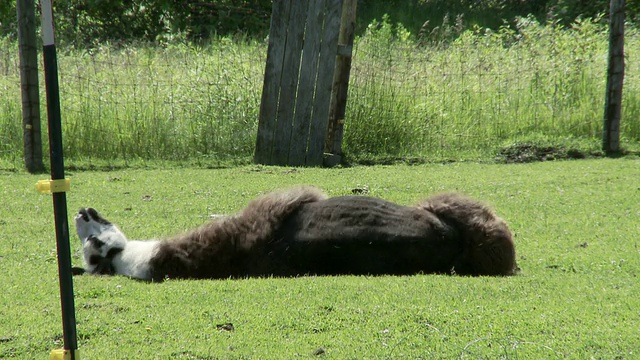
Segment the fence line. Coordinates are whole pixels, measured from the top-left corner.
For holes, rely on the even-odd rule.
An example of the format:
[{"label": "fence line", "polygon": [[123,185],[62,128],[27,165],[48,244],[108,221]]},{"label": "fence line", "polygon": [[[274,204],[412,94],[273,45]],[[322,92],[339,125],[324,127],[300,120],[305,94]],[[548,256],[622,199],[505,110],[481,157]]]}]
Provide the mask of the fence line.
[{"label": "fence line", "polygon": [[[531,141],[573,137],[587,139],[597,150],[602,130],[602,111],[606,70],[606,51],[607,43],[605,26],[588,21],[576,24],[573,30],[557,29],[541,26],[529,19],[522,19],[519,31],[465,33],[457,41],[443,47],[418,47],[385,29],[384,23],[369,39],[360,39],[355,51],[351,82],[354,94],[350,95],[345,136],[347,147],[359,146],[355,152],[362,153],[373,152],[378,144],[387,142],[386,151],[391,154],[406,155],[418,153],[435,153],[435,157],[458,158],[458,154],[485,153],[488,148],[495,153],[502,143],[516,139]],[[623,125],[627,140],[639,141],[640,136],[635,101],[637,90],[637,62],[627,58],[628,77],[625,82],[625,119]],[[637,32],[628,38],[629,48],[638,48]],[[404,140],[416,133],[424,140],[407,144]],[[362,97],[370,102],[361,102]]]},{"label": "fence line", "polygon": [[[602,132],[607,41],[606,27],[586,21],[571,30],[546,27],[524,19],[518,31],[465,33],[453,43],[421,47],[385,26],[373,27],[355,42],[347,107],[343,149],[347,156],[385,155],[392,157],[424,157],[434,160],[485,157],[507,142],[536,139],[579,138],[599,144]],[[59,55],[60,90],[65,136],[65,154],[70,158],[104,157],[191,160],[195,158],[214,159],[253,156],[267,43],[245,43],[221,39],[210,46],[170,45],[164,48],[138,47],[102,47],[90,51],[62,50]],[[21,158],[20,93],[17,47],[8,40],[0,40],[0,131],[0,158]],[[640,142],[638,75],[640,71],[634,56],[627,59],[621,134],[624,141]],[[640,51],[640,37],[634,28],[626,34],[627,53]],[[105,136],[113,137],[113,141],[103,141]]]}]

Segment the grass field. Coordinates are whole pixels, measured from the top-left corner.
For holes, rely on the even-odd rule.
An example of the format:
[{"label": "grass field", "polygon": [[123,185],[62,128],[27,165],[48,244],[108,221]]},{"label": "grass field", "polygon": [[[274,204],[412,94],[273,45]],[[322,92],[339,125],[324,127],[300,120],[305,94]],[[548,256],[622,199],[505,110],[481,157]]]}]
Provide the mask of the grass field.
[{"label": "grass field", "polygon": [[[72,189],[67,196],[70,215],[81,206],[93,206],[121,227],[132,238],[148,238],[172,234],[199,225],[215,214],[236,212],[262,192],[297,184],[314,184],[331,195],[351,194],[353,188],[367,188],[369,194],[408,205],[436,192],[458,190],[489,203],[509,223],[514,233],[522,275],[509,278],[471,278],[424,275],[396,277],[315,277],[205,281],[170,281],[160,284],[148,284],[121,277],[76,277],[74,281],[79,347],[83,359],[280,359],[303,358],[360,359],[591,359],[635,359],[640,348],[639,226],[640,206],[640,158],[626,158],[509,165],[460,163],[437,165],[354,167],[328,170],[249,166],[220,169],[130,169],[107,172],[71,171]],[[5,278],[0,283],[0,358],[44,359],[52,349],[61,347],[62,333],[51,197],[34,192],[33,184],[43,176],[0,171],[0,191],[4,206],[0,207],[0,271]],[[78,239],[71,235],[73,265],[81,265]],[[232,332],[218,325],[233,323]]]}]

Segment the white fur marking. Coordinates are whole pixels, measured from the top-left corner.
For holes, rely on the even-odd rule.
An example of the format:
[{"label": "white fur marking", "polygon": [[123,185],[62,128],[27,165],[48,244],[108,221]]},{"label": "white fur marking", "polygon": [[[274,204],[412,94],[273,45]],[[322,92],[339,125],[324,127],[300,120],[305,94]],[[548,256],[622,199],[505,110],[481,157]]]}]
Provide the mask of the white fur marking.
[{"label": "white fur marking", "polygon": [[[87,209],[83,209],[75,217],[76,230],[83,246],[83,255],[85,263],[85,269],[88,273],[95,274],[97,266],[89,261],[92,256],[106,257],[110,250],[115,249],[122,249],[122,251],[114,256],[112,263],[116,273],[122,275],[144,280],[151,280],[151,275],[149,265],[149,261],[155,254],[159,241],[155,240],[145,241],[129,241],[121,230],[115,224],[106,224],[98,219],[93,218],[87,214]],[[92,236],[104,244],[98,245],[91,238]]]}]

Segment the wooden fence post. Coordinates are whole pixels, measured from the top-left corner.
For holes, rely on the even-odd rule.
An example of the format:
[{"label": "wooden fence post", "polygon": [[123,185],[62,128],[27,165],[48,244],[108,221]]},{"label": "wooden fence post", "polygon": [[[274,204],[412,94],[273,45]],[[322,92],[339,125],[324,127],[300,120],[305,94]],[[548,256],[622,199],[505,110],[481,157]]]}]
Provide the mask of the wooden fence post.
[{"label": "wooden fence post", "polygon": [[39,86],[38,77],[35,8],[33,0],[17,0],[16,7],[18,26],[18,30],[20,61],[23,131],[23,144],[25,167],[31,173],[44,172],[44,166],[42,158],[42,143],[40,119]]},{"label": "wooden fence post", "polygon": [[624,78],[624,33],[625,11],[625,0],[610,0],[609,50],[609,54],[604,115],[603,149],[607,154],[619,152],[620,127],[622,102],[622,93]]},{"label": "wooden fence post", "polygon": [[285,53],[285,42],[281,39],[286,39],[287,33],[287,24],[290,11],[291,1],[287,0],[273,3],[273,7],[270,26],[270,30],[264,81],[260,109],[260,119],[258,125],[258,132],[254,160],[258,164],[273,164],[272,157],[273,145],[275,138],[276,114],[278,110],[278,102],[280,94],[280,84],[284,71],[282,64],[283,64]]},{"label": "wooden fence post", "polygon": [[306,166],[322,166],[328,127],[331,98],[332,85],[337,57],[337,53],[339,38],[340,23],[343,0],[326,0],[326,20],[324,26],[325,30],[319,55],[318,68],[318,73],[316,87],[316,93],[313,106],[313,114],[310,126],[310,137],[308,146]]},{"label": "wooden fence post", "polygon": [[342,159],[342,143],[344,123],[352,58],[352,53],[355,34],[356,16],[357,0],[344,0],[339,38],[338,56],[334,76],[332,95],[329,118],[329,125],[326,148],[329,155],[325,160],[325,165],[330,167],[339,164]]},{"label": "wooden fence post", "polygon": [[338,48],[341,15],[343,7],[343,0],[281,0],[273,2],[273,9],[258,127],[254,160],[258,163],[270,165],[305,166],[322,166],[326,140]]}]

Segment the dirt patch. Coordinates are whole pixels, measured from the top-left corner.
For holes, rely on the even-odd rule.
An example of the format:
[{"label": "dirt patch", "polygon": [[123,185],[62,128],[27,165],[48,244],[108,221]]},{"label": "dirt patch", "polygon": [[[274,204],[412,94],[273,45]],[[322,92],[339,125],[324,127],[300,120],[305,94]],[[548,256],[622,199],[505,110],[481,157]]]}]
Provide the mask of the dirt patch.
[{"label": "dirt patch", "polygon": [[563,159],[584,159],[584,158],[596,156],[596,154],[587,153],[581,150],[573,148],[568,149],[562,146],[545,145],[541,145],[529,143],[517,143],[503,148],[499,151],[497,160],[500,162],[511,163],[525,163],[539,161],[545,161]]}]

